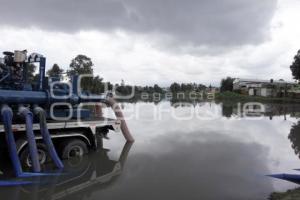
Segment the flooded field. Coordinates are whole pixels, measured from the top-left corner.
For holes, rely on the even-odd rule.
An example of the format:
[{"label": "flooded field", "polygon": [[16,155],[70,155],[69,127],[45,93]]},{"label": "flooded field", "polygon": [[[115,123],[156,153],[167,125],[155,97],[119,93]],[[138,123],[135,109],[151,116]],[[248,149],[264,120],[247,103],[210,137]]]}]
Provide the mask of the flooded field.
[{"label": "flooded field", "polygon": [[110,132],[110,140],[103,140],[103,148],[80,159],[65,161],[66,168],[59,176],[32,178],[36,184],[29,186],[9,187],[0,189],[0,198],[14,200],[47,200],[60,199],[85,200],[108,199],[198,199],[248,199],[267,199],[272,192],[297,188],[296,184],[270,178],[265,175],[280,173],[298,173],[292,169],[300,169],[299,155],[300,151],[300,124],[297,117],[300,116],[300,106],[294,105],[272,104],[264,104],[264,110],[257,112],[256,106],[248,107],[243,104],[233,103],[219,104],[207,102],[194,104],[162,102],[157,104],[153,103],[124,103],[123,107],[128,120],[128,124],[136,141],[134,144],[126,143],[121,133]]}]

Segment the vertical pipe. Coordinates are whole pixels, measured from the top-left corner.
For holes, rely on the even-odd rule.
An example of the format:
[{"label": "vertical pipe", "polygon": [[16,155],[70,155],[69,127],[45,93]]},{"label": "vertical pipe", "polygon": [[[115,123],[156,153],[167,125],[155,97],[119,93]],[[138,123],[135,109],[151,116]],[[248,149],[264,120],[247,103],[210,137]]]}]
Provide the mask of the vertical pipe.
[{"label": "vertical pipe", "polygon": [[59,169],[63,169],[64,167],[64,166],[56,151],[51,138],[48,128],[47,129],[46,115],[45,111],[40,107],[36,106],[34,109],[34,113],[38,116],[40,125],[41,136],[42,135],[44,143],[45,143],[49,154],[55,164]]},{"label": "vertical pipe", "polygon": [[39,72],[39,89],[40,91],[44,90],[44,81],[45,77],[46,59],[45,57],[40,57],[40,61]]},{"label": "vertical pipe", "polygon": [[33,115],[28,109],[23,106],[20,106],[19,109],[19,113],[24,117],[26,125],[26,132],[28,143],[29,148],[30,156],[32,163],[33,171],[36,172],[40,172],[41,170],[40,164],[39,162],[39,158],[36,141],[35,142],[35,137],[33,131]]},{"label": "vertical pipe", "polygon": [[4,125],[6,140],[10,156],[14,170],[15,175],[19,178],[22,174],[23,173],[20,161],[18,156],[17,149],[14,136],[12,130],[12,122],[13,114],[12,110],[9,106],[5,105],[3,105],[1,109],[1,113],[2,119]]},{"label": "vertical pipe", "polygon": [[120,107],[114,99],[110,97],[107,101],[108,105],[110,105],[114,112],[116,116],[121,122],[121,130],[123,135],[128,142],[134,142],[134,139],[131,134],[129,130],[126,122],[124,118],[124,116]]}]

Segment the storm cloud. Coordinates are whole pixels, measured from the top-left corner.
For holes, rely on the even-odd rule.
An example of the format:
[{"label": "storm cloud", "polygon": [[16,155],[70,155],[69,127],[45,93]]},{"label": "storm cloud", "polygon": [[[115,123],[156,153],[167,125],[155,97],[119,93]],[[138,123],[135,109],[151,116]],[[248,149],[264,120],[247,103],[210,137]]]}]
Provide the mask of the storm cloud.
[{"label": "storm cloud", "polygon": [[1,1],[0,12],[0,25],[4,25],[21,28],[26,28],[35,27],[56,32],[63,32],[70,33],[85,30],[97,30],[107,32],[121,30],[141,34],[162,36],[162,38],[168,38],[172,43],[196,46],[237,46],[249,44],[258,44],[268,39],[270,29],[270,22],[276,9],[277,0],[253,0],[249,1],[241,0],[147,0],[88,0],[84,1],[78,0],[33,0],[21,1],[12,0],[8,1]]}]

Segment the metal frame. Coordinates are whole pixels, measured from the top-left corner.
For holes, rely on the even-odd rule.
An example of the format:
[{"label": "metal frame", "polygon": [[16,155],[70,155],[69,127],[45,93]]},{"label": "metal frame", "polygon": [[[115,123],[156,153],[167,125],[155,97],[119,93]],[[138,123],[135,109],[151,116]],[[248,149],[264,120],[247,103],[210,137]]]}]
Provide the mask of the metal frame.
[{"label": "metal frame", "polygon": [[[62,129],[81,128],[89,128],[93,134],[96,134],[96,128],[107,126],[112,126],[115,131],[119,132],[121,123],[119,119],[113,119],[103,118],[102,120],[82,121],[75,121],[69,120],[71,121],[56,122],[58,121],[52,122],[48,122],[47,125],[49,130],[58,129]],[[12,127],[13,131],[16,132],[26,131],[26,127],[25,124],[13,124]],[[40,130],[40,127],[38,123],[34,123],[36,124],[33,124],[33,131]],[[3,124],[0,124],[0,134],[4,133],[4,128]]]},{"label": "metal frame", "polygon": [[[113,119],[103,118],[100,120],[78,121],[71,120],[69,121],[57,122],[59,121],[48,122],[47,125],[49,130],[60,130],[61,134],[51,134],[51,138],[55,139],[62,138],[79,137],[84,139],[90,147],[91,146],[96,145],[96,141],[91,141],[93,140],[84,134],[77,131],[69,131],[75,129],[82,128],[89,129],[92,134],[91,136],[96,140],[96,129],[98,128],[105,127],[109,127],[116,132],[120,132],[121,121],[117,119]],[[13,124],[12,127],[14,133],[17,134],[21,134],[26,131],[26,127],[25,124]],[[20,153],[27,144],[28,142],[29,141],[25,140],[21,144],[18,149],[18,153]],[[34,125],[33,123],[33,130],[39,132],[40,128],[39,124],[35,123]],[[4,134],[5,133],[3,124],[0,124],[0,134]],[[34,137],[36,140],[40,140],[43,138],[39,135],[38,135]]]}]

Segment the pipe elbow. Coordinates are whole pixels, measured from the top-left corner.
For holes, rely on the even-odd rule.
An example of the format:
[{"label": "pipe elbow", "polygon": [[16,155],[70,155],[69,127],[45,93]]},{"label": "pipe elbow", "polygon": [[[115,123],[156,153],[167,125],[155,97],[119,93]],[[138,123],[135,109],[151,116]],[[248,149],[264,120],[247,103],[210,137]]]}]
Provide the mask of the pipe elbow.
[{"label": "pipe elbow", "polygon": [[7,106],[9,105],[4,104],[3,106],[2,104],[1,111],[1,115],[5,114],[3,113],[8,113],[12,115],[13,113],[11,107]]}]

